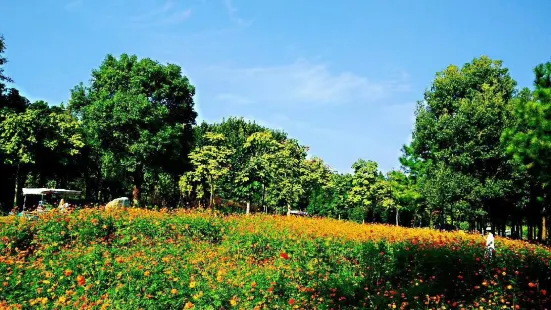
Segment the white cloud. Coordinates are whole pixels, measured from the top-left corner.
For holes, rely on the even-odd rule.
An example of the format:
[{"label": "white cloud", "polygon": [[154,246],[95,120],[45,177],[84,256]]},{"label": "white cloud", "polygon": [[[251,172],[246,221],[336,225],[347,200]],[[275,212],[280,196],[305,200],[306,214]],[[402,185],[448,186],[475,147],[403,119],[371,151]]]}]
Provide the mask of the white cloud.
[{"label": "white cloud", "polygon": [[328,65],[323,63],[316,63],[300,60],[286,65],[244,68],[222,67],[213,67],[206,69],[206,74],[211,78],[218,80],[219,84],[227,87],[224,91],[216,96],[227,99],[234,98],[233,103],[256,103],[254,102],[285,104],[313,104],[320,105],[327,104],[332,105],[337,104],[366,103],[375,102],[391,96],[395,93],[410,90],[407,75],[403,74],[384,80],[372,80],[352,72],[333,72]]},{"label": "white cloud", "polygon": [[145,28],[180,24],[189,19],[192,14],[192,10],[188,8],[181,8],[176,5],[174,1],[168,0],[161,6],[146,13],[134,15],[128,18],[128,22],[132,27]]},{"label": "white cloud", "polygon": [[253,21],[251,20],[247,21],[240,17],[238,13],[238,10],[235,5],[234,5],[232,0],[223,0],[224,5],[226,9],[228,15],[231,20],[239,26],[243,27],[247,27],[251,25]]}]

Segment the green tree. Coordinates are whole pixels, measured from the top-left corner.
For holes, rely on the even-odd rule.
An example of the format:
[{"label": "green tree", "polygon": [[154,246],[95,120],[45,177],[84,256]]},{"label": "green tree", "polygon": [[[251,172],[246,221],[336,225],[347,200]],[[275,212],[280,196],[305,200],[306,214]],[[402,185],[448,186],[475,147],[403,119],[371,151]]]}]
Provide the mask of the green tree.
[{"label": "green tree", "polygon": [[133,185],[134,204],[140,205],[142,188],[147,169],[158,170],[174,175],[181,175],[188,167],[187,156],[193,144],[193,126],[197,113],[193,110],[195,89],[183,75],[180,67],[172,64],[163,65],[148,58],[142,59],[124,54],[119,58],[108,55],[99,68],[93,71],[90,85],[86,86],[81,83],[71,91],[70,109],[82,120],[87,142],[95,154],[90,154],[90,158],[97,158],[102,183],[119,183],[129,177]]},{"label": "green tree", "polygon": [[380,177],[380,174],[377,163],[373,161],[368,161],[361,159],[353,164],[354,173],[352,179],[352,187],[350,191],[349,198],[350,202],[355,206],[354,216],[356,220],[364,221],[369,213],[371,213],[373,219],[375,216],[376,210],[373,209],[376,197],[376,189],[377,183]]},{"label": "green tree", "polygon": [[[12,82],[12,79],[5,75],[4,74],[4,70],[3,66],[7,63],[7,59],[2,55],[5,51],[6,47],[5,40],[3,36],[4,35],[0,35],[0,85],[5,85],[1,83],[4,82]],[[3,91],[3,86],[1,89],[0,87],[0,91]]]},{"label": "green tree", "polygon": [[297,205],[304,192],[301,182],[301,175],[303,162],[306,157],[306,147],[302,146],[294,139],[290,139],[282,142],[282,147],[276,154],[276,169],[274,173],[270,192],[273,199],[277,204],[283,204],[286,208],[287,215],[290,215],[291,207]]},{"label": "green tree", "polygon": [[62,161],[66,156],[71,157],[77,155],[84,144],[82,138],[78,121],[62,110],[50,109],[45,102],[36,102],[21,113],[10,112],[5,113],[0,124],[0,148],[4,156],[4,162],[15,167],[15,186],[14,205],[18,205],[20,193],[21,183],[27,178],[22,178],[22,174],[26,176],[35,166],[39,155],[52,158],[56,161]]},{"label": "green tree", "polygon": [[[257,160],[260,155],[255,155],[257,151],[253,148],[246,148],[246,143],[250,136],[256,133],[266,132],[270,132],[273,139],[281,144],[288,136],[282,131],[271,130],[252,121],[247,121],[242,118],[231,117],[223,120],[219,123],[208,124],[204,122],[194,128],[196,145],[194,146],[199,147],[208,142],[202,138],[206,132],[222,133],[226,138],[225,143],[227,147],[233,150],[230,160],[232,169],[224,178],[218,191],[221,196],[230,199],[237,199],[251,203],[255,200],[264,206],[264,200],[267,182],[259,183],[251,179],[247,182],[242,178],[248,176],[244,170],[250,171],[255,169],[251,165],[251,156],[256,156]],[[257,189],[258,186],[262,186],[262,189]]]},{"label": "green tree", "polygon": [[[185,193],[189,193],[192,182],[196,184],[207,184],[208,190],[210,196],[209,201],[209,206],[213,208],[215,194],[220,181],[230,170],[229,161],[232,151],[224,145],[225,138],[222,134],[212,133],[206,133],[205,138],[209,143],[192,151],[189,156],[194,169],[183,176],[180,180],[180,188]],[[199,198],[203,197],[202,189],[200,185],[198,192]]]},{"label": "green tree", "polygon": [[[507,191],[514,168],[507,159],[500,138],[511,119],[511,108],[510,101],[515,91],[515,81],[510,77],[507,69],[502,67],[502,62],[492,60],[486,57],[476,59],[460,68],[453,65],[438,73],[430,89],[426,91],[424,100],[418,103],[416,114],[416,120],[411,147],[414,158],[418,158],[424,163],[423,190],[428,200],[443,212],[450,208],[452,222],[457,208],[474,208],[489,213],[494,221],[498,221],[502,206],[512,204]],[[449,215],[441,214],[441,224],[445,224]],[[453,186],[463,184],[460,190]],[[504,228],[504,222],[498,222]],[[492,190],[485,190],[492,186]]]},{"label": "green tree", "polygon": [[278,153],[283,146],[275,139],[270,131],[263,131],[254,133],[248,137],[243,147],[245,158],[248,159],[237,173],[236,182],[239,192],[239,196],[244,197],[247,202],[246,214],[250,214],[250,204],[254,193],[260,188],[262,191],[262,200],[261,204],[264,204],[265,189],[273,178],[277,170],[276,164]]},{"label": "green tree", "polygon": [[330,169],[321,158],[313,157],[313,158],[305,160],[302,166],[301,181],[304,191],[303,200],[304,198],[307,202],[308,209],[310,213],[319,214],[319,210],[326,208],[325,204],[328,204],[327,197],[328,196],[323,193],[331,191],[331,180],[333,172]]},{"label": "green tree", "polygon": [[416,185],[411,177],[402,172],[397,170],[393,170],[388,173],[386,178],[393,204],[391,207],[395,207],[396,225],[399,226],[400,211],[405,210],[410,210],[408,211],[416,210],[421,197]]},{"label": "green tree", "polygon": [[[4,121],[6,117],[12,113],[22,113],[30,104],[27,99],[20,95],[16,89],[8,87],[6,83],[13,82],[12,79],[4,74],[4,67],[8,60],[3,56],[6,48],[4,37],[0,34],[0,124]],[[1,146],[0,148],[0,173],[3,177],[0,180],[0,186],[5,189],[12,187],[15,181],[13,176],[16,174],[16,167],[5,163],[11,160],[8,159],[8,155],[3,153]],[[7,206],[12,207],[14,195],[10,190],[0,191],[0,208]]]},{"label": "green tree", "polygon": [[544,241],[547,237],[547,225],[546,220],[551,200],[551,164],[549,160],[551,156],[551,62],[536,66],[534,70],[535,76],[535,88],[532,94],[526,89],[513,101],[514,107],[514,120],[511,125],[503,134],[502,140],[506,147],[507,153],[513,156],[515,160],[523,164],[528,174],[537,183],[532,183],[532,193],[536,194],[531,203],[539,206],[532,207],[531,211],[541,216],[539,238]]}]

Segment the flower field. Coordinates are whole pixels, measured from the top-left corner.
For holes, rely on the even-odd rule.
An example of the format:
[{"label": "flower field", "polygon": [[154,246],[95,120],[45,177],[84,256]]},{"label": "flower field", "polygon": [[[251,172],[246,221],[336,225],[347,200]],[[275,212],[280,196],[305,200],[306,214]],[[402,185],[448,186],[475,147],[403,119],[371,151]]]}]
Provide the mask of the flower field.
[{"label": "flower field", "polygon": [[491,261],[484,258],[484,241],[481,236],[459,233],[443,233],[426,229],[412,229],[381,225],[364,225],[334,220],[272,216],[219,216],[214,213],[153,211],[132,208],[120,210],[84,210],[71,213],[50,213],[33,220],[6,216],[0,223],[0,308],[111,309],[315,309],[387,308],[394,309],[470,309],[474,307],[488,309],[542,309],[551,303],[551,271],[549,264],[551,253],[548,249],[521,242],[496,238],[496,255]]}]

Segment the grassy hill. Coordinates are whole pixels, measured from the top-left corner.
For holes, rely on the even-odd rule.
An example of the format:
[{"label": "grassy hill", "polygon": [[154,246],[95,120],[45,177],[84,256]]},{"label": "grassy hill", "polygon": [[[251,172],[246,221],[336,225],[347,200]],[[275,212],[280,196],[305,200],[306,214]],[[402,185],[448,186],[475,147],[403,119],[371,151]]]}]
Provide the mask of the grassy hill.
[{"label": "grassy hill", "polygon": [[454,309],[482,307],[486,309],[507,308],[541,308],[551,302],[548,292],[551,288],[550,251],[545,248],[517,241],[496,238],[496,255],[492,261],[484,259],[484,241],[481,236],[461,233],[446,233],[425,229],[412,229],[381,225],[364,225],[327,219],[293,218],[274,216],[219,216],[213,213],[148,211],[140,209],[109,210],[90,209],[71,213],[51,213],[34,220],[6,216],[0,223],[0,307],[26,308],[33,307],[56,308],[117,309],[265,309],[290,308],[347,309],[351,308]]}]

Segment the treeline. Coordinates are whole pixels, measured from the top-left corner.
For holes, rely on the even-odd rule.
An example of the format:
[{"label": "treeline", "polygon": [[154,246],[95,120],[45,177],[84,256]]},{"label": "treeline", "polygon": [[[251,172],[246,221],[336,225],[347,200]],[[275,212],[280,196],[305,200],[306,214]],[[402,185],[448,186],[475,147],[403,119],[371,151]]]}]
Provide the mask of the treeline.
[{"label": "treeline", "polygon": [[[400,169],[382,173],[375,162],[361,159],[352,165],[353,173],[337,173],[320,159],[307,156],[308,148],[281,131],[273,130],[239,118],[230,118],[219,123],[195,125],[194,97],[195,90],[178,66],[122,54],[119,58],[108,55],[100,66],[94,70],[89,83],[75,86],[66,105],[53,106],[41,101],[32,103],[6,84],[12,81],[2,72],[7,59],[0,57],[0,164],[1,180],[0,203],[4,211],[21,202],[21,187],[70,187],[84,190],[83,200],[102,202],[121,196],[131,196],[137,206],[182,207],[215,207],[231,212],[254,212],[287,213],[294,208],[315,215],[365,222],[380,222],[408,226],[422,226],[479,230],[490,224],[501,235],[508,229],[513,237],[525,236],[531,240],[546,240],[550,199],[551,161],[551,63],[536,66],[534,89],[519,89],[502,62],[480,57],[460,67],[451,65],[438,74],[417,105],[411,144],[404,145]],[[0,39],[0,56],[6,46]]]}]

